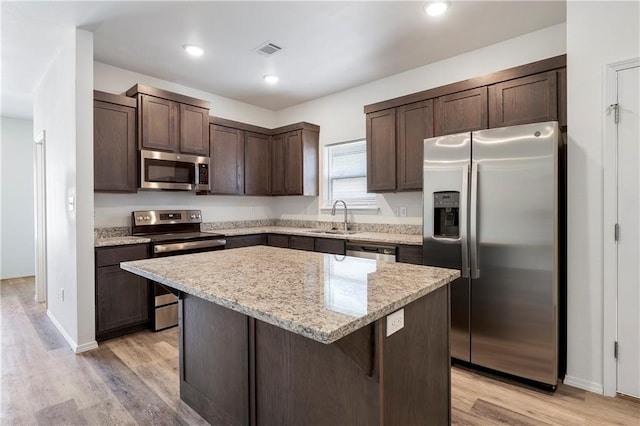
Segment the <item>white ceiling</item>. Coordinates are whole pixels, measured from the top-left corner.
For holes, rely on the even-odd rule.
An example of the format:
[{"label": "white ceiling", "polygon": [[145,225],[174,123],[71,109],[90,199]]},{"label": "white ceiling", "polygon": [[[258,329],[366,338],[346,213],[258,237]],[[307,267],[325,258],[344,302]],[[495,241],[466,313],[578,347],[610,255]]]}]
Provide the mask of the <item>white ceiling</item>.
[{"label": "white ceiling", "polygon": [[[567,3],[563,1],[453,1],[447,14],[438,18],[430,18],[422,12],[423,2],[339,1],[176,2],[1,2],[1,96],[2,116],[31,117],[33,91],[64,38],[75,26],[94,32],[94,60],[274,110],[277,110],[492,44],[565,21]],[[277,44],[284,49],[268,58],[253,51],[266,40]],[[197,59],[187,56],[181,47],[188,42],[205,48],[205,55]],[[271,87],[262,80],[264,74],[277,74],[281,80]]]}]

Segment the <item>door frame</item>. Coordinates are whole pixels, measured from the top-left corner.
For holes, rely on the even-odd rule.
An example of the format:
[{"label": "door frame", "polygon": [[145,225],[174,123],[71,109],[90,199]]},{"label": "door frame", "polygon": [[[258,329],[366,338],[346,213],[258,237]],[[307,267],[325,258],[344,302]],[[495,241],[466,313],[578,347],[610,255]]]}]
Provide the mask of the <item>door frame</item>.
[{"label": "door frame", "polygon": [[614,238],[614,227],[617,222],[618,211],[617,184],[618,171],[617,128],[610,105],[617,103],[617,73],[623,70],[640,66],[640,57],[605,65],[604,71],[603,126],[602,144],[603,160],[603,263],[603,343],[602,351],[603,367],[603,393],[607,396],[615,396],[617,389],[617,364],[614,354],[614,344],[617,339],[617,301],[618,297],[617,284],[618,279],[617,268],[617,244]]},{"label": "door frame", "polygon": [[35,267],[35,288],[34,297],[37,302],[47,302],[47,257],[46,234],[46,163],[45,147],[46,133],[44,130],[35,138],[34,163],[34,169],[35,177],[34,181],[35,211],[35,245],[36,249],[35,258],[36,263]]}]

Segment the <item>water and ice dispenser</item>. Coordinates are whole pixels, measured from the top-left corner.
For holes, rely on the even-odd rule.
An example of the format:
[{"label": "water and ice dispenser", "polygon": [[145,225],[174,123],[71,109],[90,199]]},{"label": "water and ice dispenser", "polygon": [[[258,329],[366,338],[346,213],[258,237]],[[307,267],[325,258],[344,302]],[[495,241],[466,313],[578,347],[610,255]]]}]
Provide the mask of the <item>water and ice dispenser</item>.
[{"label": "water and ice dispenser", "polygon": [[434,237],[459,238],[459,207],[460,193],[456,191],[443,191],[433,193],[434,219],[434,229],[433,233]]}]

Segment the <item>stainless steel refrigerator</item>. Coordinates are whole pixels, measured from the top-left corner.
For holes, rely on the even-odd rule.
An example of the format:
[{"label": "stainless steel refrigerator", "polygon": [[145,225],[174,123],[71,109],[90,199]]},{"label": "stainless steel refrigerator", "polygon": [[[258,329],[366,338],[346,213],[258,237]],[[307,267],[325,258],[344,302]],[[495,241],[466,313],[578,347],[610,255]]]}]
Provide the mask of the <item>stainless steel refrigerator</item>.
[{"label": "stainless steel refrigerator", "polygon": [[559,127],[557,122],[545,122],[425,139],[424,144],[424,217],[423,228],[425,265],[461,269],[461,277],[451,284],[451,357],[477,365],[553,386],[557,383],[558,361],[558,152]]}]

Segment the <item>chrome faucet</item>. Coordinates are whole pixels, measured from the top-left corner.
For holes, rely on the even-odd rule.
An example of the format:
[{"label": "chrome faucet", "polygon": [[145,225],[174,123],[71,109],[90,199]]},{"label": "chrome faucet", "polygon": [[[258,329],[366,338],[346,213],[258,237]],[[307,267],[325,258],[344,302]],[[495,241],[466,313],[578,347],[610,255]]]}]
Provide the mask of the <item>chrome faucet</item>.
[{"label": "chrome faucet", "polygon": [[336,215],[336,205],[341,202],[344,206],[344,233],[346,234],[348,230],[348,214],[346,202],[342,200],[336,200],[332,206],[331,215],[334,216]]}]

